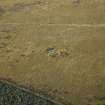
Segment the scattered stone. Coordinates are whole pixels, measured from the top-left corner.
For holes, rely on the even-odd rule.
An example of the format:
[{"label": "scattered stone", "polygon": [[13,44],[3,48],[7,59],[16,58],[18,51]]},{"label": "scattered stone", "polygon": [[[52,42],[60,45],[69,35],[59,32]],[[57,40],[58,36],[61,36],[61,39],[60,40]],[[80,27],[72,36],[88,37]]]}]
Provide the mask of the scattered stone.
[{"label": "scattered stone", "polygon": [[57,57],[55,56],[60,56],[64,57],[69,55],[69,51],[68,53],[67,49],[58,49],[51,47],[52,48],[48,48],[46,49],[48,56]]},{"label": "scattered stone", "polygon": [[69,51],[68,53],[67,49],[59,49],[58,51],[58,55],[61,56],[68,56],[69,55]]},{"label": "scattered stone", "polygon": [[57,50],[54,48],[48,48],[46,49],[48,56],[50,56],[55,57],[57,54]]}]

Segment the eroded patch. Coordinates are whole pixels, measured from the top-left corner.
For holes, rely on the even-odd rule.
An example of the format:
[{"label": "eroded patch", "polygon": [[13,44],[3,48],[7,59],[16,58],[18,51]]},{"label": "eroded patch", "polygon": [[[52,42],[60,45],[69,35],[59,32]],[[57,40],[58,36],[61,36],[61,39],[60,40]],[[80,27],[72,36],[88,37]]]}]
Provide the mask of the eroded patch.
[{"label": "eroded patch", "polygon": [[7,10],[11,11],[15,11],[13,12],[19,11],[23,9],[26,9],[27,7],[38,6],[44,5],[44,2],[40,1],[33,1],[35,2],[27,3],[19,3],[15,4],[10,8]]}]

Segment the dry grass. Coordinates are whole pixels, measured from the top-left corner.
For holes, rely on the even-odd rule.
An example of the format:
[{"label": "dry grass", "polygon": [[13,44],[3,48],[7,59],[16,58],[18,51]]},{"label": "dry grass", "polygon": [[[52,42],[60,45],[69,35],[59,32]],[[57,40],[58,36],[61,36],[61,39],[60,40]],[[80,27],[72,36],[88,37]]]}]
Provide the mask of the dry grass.
[{"label": "dry grass", "polygon": [[[104,4],[104,0],[97,1],[93,0],[90,2],[82,0],[76,6],[69,0],[64,0],[66,1],[60,0],[46,1],[40,5],[31,5],[33,0],[15,0],[17,1],[11,0],[2,0],[0,4],[5,10],[0,17],[0,47],[0,64],[0,77],[10,79],[14,81],[18,84],[23,85],[28,87],[32,86],[34,90],[40,93],[48,96],[55,100],[65,104],[73,103],[75,105],[87,105],[87,103],[91,103],[93,105],[100,103],[99,105],[103,105],[101,104],[105,102],[103,100],[101,101],[94,97],[102,97],[105,95],[104,90],[105,92],[105,86],[104,82],[105,78],[105,71],[104,73],[105,65],[105,47],[104,49],[105,43],[105,31],[104,26],[98,28],[97,26],[104,23],[104,16],[105,18],[104,11],[105,9]],[[58,49],[66,49],[70,52],[69,56],[57,56],[53,58],[48,56],[44,51],[49,47],[54,47]],[[19,5],[16,11],[12,8],[17,4]],[[22,6],[24,6],[20,9],[21,4]],[[76,25],[70,25],[74,23]],[[88,27],[89,23],[91,25]],[[79,25],[82,24],[83,26]],[[25,6],[23,4],[24,2]]]}]

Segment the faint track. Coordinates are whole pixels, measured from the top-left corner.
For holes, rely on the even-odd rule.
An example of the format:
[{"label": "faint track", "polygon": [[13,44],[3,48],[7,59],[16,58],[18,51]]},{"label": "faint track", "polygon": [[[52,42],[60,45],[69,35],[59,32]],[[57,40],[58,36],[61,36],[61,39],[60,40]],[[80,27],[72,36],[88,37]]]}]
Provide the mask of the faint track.
[{"label": "faint track", "polygon": [[55,25],[60,26],[64,25],[64,26],[77,27],[105,27],[105,23],[101,24],[47,24],[49,25],[53,25],[51,26]]},{"label": "faint track", "polygon": [[[40,25],[44,26],[42,25],[47,26],[45,25],[52,26],[64,26],[77,27],[105,27],[105,23],[101,24],[51,24],[47,23],[49,24],[37,24]],[[37,23],[0,23],[0,25],[4,25],[2,24],[7,25],[24,25],[22,24],[27,25],[35,25]]]}]

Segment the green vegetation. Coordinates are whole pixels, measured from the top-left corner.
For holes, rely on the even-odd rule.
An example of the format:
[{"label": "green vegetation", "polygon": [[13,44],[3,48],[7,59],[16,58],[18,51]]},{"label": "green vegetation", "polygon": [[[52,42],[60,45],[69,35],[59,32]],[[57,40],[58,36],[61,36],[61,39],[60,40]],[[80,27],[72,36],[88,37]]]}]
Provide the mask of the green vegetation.
[{"label": "green vegetation", "polygon": [[37,96],[29,92],[26,92],[28,91],[21,88],[15,86],[11,84],[7,83],[3,81],[0,81],[0,105],[56,105],[56,104],[50,101],[45,98],[41,98],[40,96]]}]

